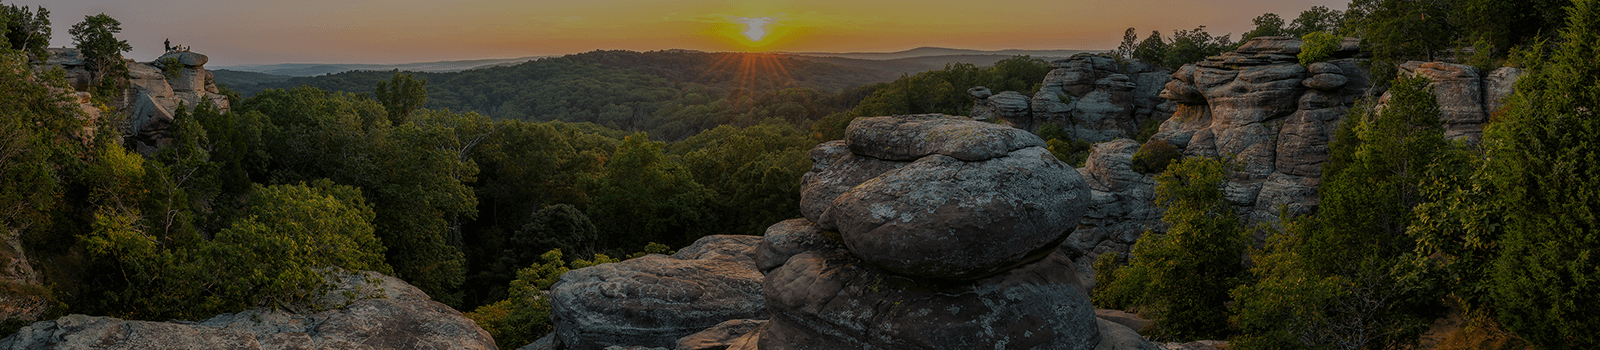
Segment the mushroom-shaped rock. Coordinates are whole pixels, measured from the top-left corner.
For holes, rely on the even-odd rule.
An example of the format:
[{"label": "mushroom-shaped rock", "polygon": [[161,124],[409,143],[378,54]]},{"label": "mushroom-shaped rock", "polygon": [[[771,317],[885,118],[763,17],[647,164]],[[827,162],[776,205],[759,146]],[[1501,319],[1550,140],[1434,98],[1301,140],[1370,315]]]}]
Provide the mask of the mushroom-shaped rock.
[{"label": "mushroom-shaped rock", "polygon": [[570,349],[600,349],[615,345],[632,346],[673,347],[680,338],[696,333],[729,319],[752,319],[764,317],[765,307],[761,286],[762,275],[755,270],[754,253],[761,237],[747,236],[708,236],[672,256],[654,254],[617,263],[605,264],[569,271],[550,290],[552,319],[557,337]]},{"label": "mushroom-shaped rock", "polygon": [[209,60],[207,56],[199,53],[189,52],[171,52],[164,55],[157,59],[157,64],[169,58],[175,59],[179,63],[187,67],[200,67],[206,64]]},{"label": "mushroom-shaped rock", "polygon": [[968,89],[967,91],[969,94],[978,99],[985,99],[993,95],[992,91],[988,88],[983,86],[978,86]]},{"label": "mushroom-shaped rock", "polygon": [[1002,271],[1039,257],[1059,244],[1066,231],[1076,225],[1089,200],[1088,190],[1078,172],[1059,161],[1045,148],[1031,147],[1012,152],[1007,156],[979,162],[966,162],[940,154],[931,155],[855,187],[833,201],[833,206],[822,216],[836,224],[850,250],[868,261],[893,272],[909,275],[953,279],[972,279]]}]

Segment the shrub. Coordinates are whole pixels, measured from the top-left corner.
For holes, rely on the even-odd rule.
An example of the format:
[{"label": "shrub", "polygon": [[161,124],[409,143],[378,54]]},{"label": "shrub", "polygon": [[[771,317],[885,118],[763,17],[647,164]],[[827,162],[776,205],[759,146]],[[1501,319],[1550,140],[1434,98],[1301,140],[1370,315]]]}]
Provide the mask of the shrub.
[{"label": "shrub", "polygon": [[[1161,220],[1173,226],[1166,234],[1147,232],[1139,239],[1132,251],[1129,265],[1112,272],[1110,281],[1103,286],[1097,285],[1096,301],[1107,305],[1148,307],[1160,334],[1181,339],[1218,339],[1229,331],[1227,303],[1231,300],[1229,291],[1244,281],[1246,274],[1241,260],[1249,237],[1220,190],[1226,179],[1226,166],[1221,161],[1205,158],[1189,158],[1181,161],[1158,177],[1157,203],[1167,211]],[[1097,261],[1097,265],[1110,265],[1105,262]]]},{"label": "shrub", "polygon": [[1166,170],[1169,164],[1182,158],[1182,152],[1164,140],[1154,140],[1144,144],[1132,158],[1131,166],[1133,170],[1147,174],[1160,173]]},{"label": "shrub", "polygon": [[1324,32],[1313,32],[1302,37],[1304,43],[1297,57],[1302,65],[1309,65],[1313,63],[1326,61],[1332,58],[1333,53],[1338,50],[1343,39],[1339,36]]}]

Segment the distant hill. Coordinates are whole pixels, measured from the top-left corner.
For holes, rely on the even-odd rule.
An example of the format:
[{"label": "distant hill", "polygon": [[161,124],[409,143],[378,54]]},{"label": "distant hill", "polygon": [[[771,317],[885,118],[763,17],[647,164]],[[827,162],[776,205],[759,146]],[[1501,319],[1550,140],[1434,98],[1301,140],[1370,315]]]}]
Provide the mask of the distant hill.
[{"label": "distant hill", "polygon": [[1020,55],[1027,55],[1035,57],[1069,57],[1078,53],[1099,52],[1095,50],[1022,50],[1016,49],[987,51],[983,50],[960,49],[931,47],[921,47],[914,49],[896,52],[881,53],[869,52],[834,53],[826,52],[794,52],[789,54],[801,56],[826,57],[835,57],[868,60],[891,60],[935,56],[997,56],[1010,57]]},{"label": "distant hill", "polygon": [[454,72],[479,68],[514,65],[550,56],[531,56],[527,57],[500,59],[487,59],[429,62],[397,64],[332,64],[294,63],[263,65],[250,65],[220,66],[215,68],[221,70],[228,70],[290,76],[314,76],[358,70],[377,71],[397,70],[419,72]]},{"label": "distant hill", "polygon": [[[867,59],[827,56],[810,56],[791,54],[796,59],[828,63],[843,66],[878,70],[895,74],[913,74],[933,70],[943,69],[946,65],[954,63],[966,63],[978,66],[991,66],[998,61],[1017,56],[1015,55],[989,54],[983,55],[943,55],[911,57],[894,59]],[[1032,57],[1049,60],[1071,56],[1050,56],[1028,55]]]},{"label": "distant hill", "polygon": [[240,71],[224,69],[209,70],[214,74],[214,81],[232,86],[249,85],[266,84],[286,81],[295,77],[287,75],[281,75],[244,71]]}]

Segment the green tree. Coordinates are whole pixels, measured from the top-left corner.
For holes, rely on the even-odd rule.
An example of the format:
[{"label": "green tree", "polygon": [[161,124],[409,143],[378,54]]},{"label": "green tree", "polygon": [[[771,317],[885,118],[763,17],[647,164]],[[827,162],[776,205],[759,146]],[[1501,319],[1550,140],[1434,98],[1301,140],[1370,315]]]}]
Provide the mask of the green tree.
[{"label": "green tree", "polygon": [[1201,61],[1210,56],[1218,55],[1234,46],[1233,42],[1229,39],[1231,35],[1213,36],[1205,31],[1205,26],[1200,26],[1192,30],[1175,30],[1172,41],[1167,46],[1159,61],[1162,65],[1172,69],[1176,69],[1184,65]]},{"label": "green tree", "polygon": [[1410,60],[1437,61],[1436,55],[1450,46],[1457,28],[1449,20],[1448,2],[1441,1],[1384,0],[1353,0],[1344,16],[1346,36],[1362,37],[1362,48],[1373,51],[1373,58],[1368,62],[1374,82],[1385,84],[1395,78],[1395,65]]},{"label": "green tree", "polygon": [[1227,305],[1230,290],[1244,282],[1246,270],[1241,260],[1248,243],[1248,236],[1230,204],[1225,200],[1221,188],[1226,179],[1225,165],[1217,160],[1206,158],[1187,158],[1173,165],[1158,177],[1157,202],[1166,212],[1162,220],[1173,226],[1164,234],[1148,232],[1139,239],[1131,253],[1130,264],[1113,272],[1114,276],[1110,283],[1097,287],[1094,300],[1102,306],[1119,307],[1138,307],[1154,314],[1158,333],[1182,339],[1219,339],[1229,334]]},{"label": "green tree", "polygon": [[386,109],[391,124],[398,125],[405,123],[413,112],[422,107],[427,100],[426,79],[417,79],[412,74],[397,73],[388,81],[381,81],[377,83],[374,92],[374,96]]},{"label": "green tree", "polygon": [[1152,31],[1150,35],[1140,42],[1133,53],[1134,58],[1153,64],[1163,64],[1164,56],[1168,50],[1169,45],[1162,37],[1160,31]]},{"label": "green tree", "polygon": [[703,229],[701,235],[722,234],[761,235],[768,226],[783,220],[799,217],[800,185],[801,178],[811,167],[808,155],[815,142],[802,132],[786,123],[767,123],[744,128],[724,126],[710,130],[668,147],[668,152],[681,155],[682,163],[693,176],[695,181],[714,193],[716,197],[711,202],[713,221]]},{"label": "green tree", "polygon": [[1125,31],[1122,42],[1116,50],[1115,55],[1120,58],[1127,60],[1135,59],[1134,53],[1137,49],[1138,45],[1137,36],[1135,29],[1130,27]]},{"label": "green tree", "polygon": [[[369,98],[348,94],[334,94],[309,87],[290,90],[269,90],[241,102],[232,113],[261,113],[265,121],[262,143],[267,161],[265,178],[268,183],[294,183],[326,178],[339,184],[359,187],[376,213],[375,230],[387,250],[387,263],[393,267],[396,275],[447,304],[459,304],[467,267],[463,253],[459,222],[475,215],[476,198],[467,183],[477,174],[476,165],[462,155],[471,136],[481,132],[480,118],[467,116],[440,117],[436,120],[390,126],[384,107]],[[445,120],[460,120],[463,124],[453,124]]]},{"label": "green tree", "polygon": [[1252,38],[1266,36],[1280,36],[1285,34],[1284,27],[1285,22],[1280,16],[1274,13],[1267,13],[1253,19],[1252,22],[1256,27],[1252,30],[1242,35],[1241,42],[1250,40]]},{"label": "green tree", "polygon": [[7,48],[23,51],[37,59],[42,59],[46,54],[44,48],[48,45],[52,31],[49,16],[49,11],[42,6],[38,6],[36,10],[29,10],[26,6],[12,5],[2,5],[0,11],[0,34],[6,39],[0,45],[0,49]]},{"label": "green tree", "polygon": [[702,236],[707,228],[698,225],[711,219],[708,209],[715,192],[694,181],[693,175],[680,163],[662,152],[663,143],[648,140],[647,134],[637,133],[625,138],[615,153],[605,163],[605,176],[594,181],[590,190],[593,200],[586,211],[599,229],[604,243],[610,247],[636,246],[653,241],[677,245],[685,245]]},{"label": "green tree", "polygon": [[1261,281],[1235,290],[1237,321],[1245,333],[1238,345],[1246,348],[1325,347],[1341,349],[1390,348],[1413,343],[1442,311],[1440,286],[1428,280],[1411,257],[1418,244],[1405,233],[1414,216],[1413,209],[1426,202],[1421,188],[1426,170],[1452,146],[1444,137],[1438,104],[1427,78],[1413,75],[1396,82],[1383,109],[1359,108],[1342,124],[1335,142],[1330,146],[1331,160],[1323,168],[1319,211],[1315,216],[1297,219],[1285,225],[1284,231],[1269,238],[1269,249],[1253,255],[1263,262],[1253,270]]},{"label": "green tree", "polygon": [[1594,315],[1600,312],[1600,301],[1592,296],[1600,293],[1600,272],[1595,251],[1600,250],[1600,217],[1595,214],[1600,206],[1600,171],[1600,148],[1594,141],[1600,134],[1600,121],[1596,121],[1596,109],[1600,107],[1600,65],[1595,65],[1595,57],[1600,57],[1600,4],[1593,0],[1576,0],[1568,10],[1567,24],[1553,50],[1534,49],[1524,57],[1529,73],[1517,82],[1517,93],[1508,99],[1504,113],[1487,129],[1484,142],[1488,151],[1485,177],[1504,208],[1502,249],[1492,265],[1489,287],[1498,320],[1512,331],[1539,346],[1549,348],[1592,348],[1600,345]]},{"label": "green tree", "polygon": [[1345,13],[1318,5],[1304,11],[1284,28],[1283,35],[1299,37],[1316,32],[1341,33]]},{"label": "green tree", "polygon": [[84,21],[74,25],[69,31],[72,36],[75,45],[83,56],[90,71],[94,72],[93,80],[97,87],[95,93],[97,97],[108,98],[124,85],[128,74],[128,69],[121,53],[131,51],[131,46],[124,40],[117,39],[115,35],[122,31],[121,22],[103,13],[85,17]]}]

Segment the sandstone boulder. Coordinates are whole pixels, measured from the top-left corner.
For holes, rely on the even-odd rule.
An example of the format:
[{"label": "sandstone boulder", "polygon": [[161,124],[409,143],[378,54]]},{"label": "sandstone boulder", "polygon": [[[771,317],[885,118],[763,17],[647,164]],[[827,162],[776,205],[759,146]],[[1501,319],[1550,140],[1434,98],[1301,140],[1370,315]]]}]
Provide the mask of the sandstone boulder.
[{"label": "sandstone boulder", "polygon": [[769,322],[765,320],[729,320],[698,333],[687,336],[678,340],[676,350],[739,350],[743,349],[756,350],[755,337],[758,333],[758,329],[763,327]]},{"label": "sandstone boulder", "polygon": [[159,57],[156,61],[159,62],[169,58],[175,59],[179,63],[189,68],[200,67],[206,64],[209,60],[207,56],[199,53],[183,51],[181,52],[169,52]]},{"label": "sandstone boulder", "polygon": [[1067,230],[1075,226],[1088,194],[1079,175],[1043,148],[1033,147],[1012,152],[1010,156],[979,162],[965,162],[941,155],[929,156],[856,187],[837,198],[825,217],[834,221],[851,250],[868,261],[898,273],[927,277],[965,279],[985,276],[1037,257],[1053,248]]},{"label": "sandstone boulder", "polygon": [[805,252],[791,258],[788,263],[768,274],[764,284],[773,317],[767,328],[758,335],[761,350],[800,349],[965,349],[988,348],[1000,343],[1015,349],[1091,349],[1100,342],[1100,334],[1087,297],[1077,284],[1077,276],[1072,273],[1072,262],[1064,252],[1054,252],[1044,259],[980,280],[952,283],[894,274],[873,267],[843,248],[843,242],[835,242],[832,248]]},{"label": "sandstone boulder", "polygon": [[871,157],[856,155],[851,152],[842,139],[819,144],[810,151],[810,156],[813,161],[812,169],[802,177],[800,210],[803,216],[815,223],[822,225],[822,229],[837,229],[830,221],[824,221],[822,217],[825,211],[832,206],[832,201],[852,188],[891,170],[904,166],[907,162],[886,161]]},{"label": "sandstone boulder", "polygon": [[1491,113],[1497,111],[1503,107],[1505,103],[1505,98],[1511,96],[1515,91],[1515,83],[1522,74],[1522,69],[1513,67],[1501,67],[1490,72],[1484,79],[1485,111]]},{"label": "sandstone boulder", "polygon": [[54,320],[37,322],[0,341],[0,349],[232,349],[433,348],[494,350],[496,346],[489,334],[459,312],[443,304],[429,300],[426,295],[403,283],[383,276],[377,286],[363,283],[370,275],[346,275],[345,279],[334,283],[342,289],[334,292],[347,296],[381,290],[394,292],[389,297],[353,301],[342,307],[311,314],[296,314],[281,310],[257,310],[221,315],[199,322],[160,322],[121,320],[115,318],[71,315]]},{"label": "sandstone boulder", "polygon": [[1014,151],[1028,147],[1047,147],[1043,140],[1026,131],[999,125],[937,114],[863,118],[854,121],[846,128],[846,146],[852,153],[884,160],[899,161],[910,161],[934,154],[944,155],[963,161],[980,161],[1005,156]]},{"label": "sandstone boulder", "polygon": [[1474,66],[1437,62],[1424,62],[1412,61],[1401,64],[1399,68],[1403,75],[1420,75],[1433,81],[1433,88],[1438,101],[1442,119],[1445,121],[1446,137],[1453,138],[1464,138],[1475,141],[1481,138],[1482,126],[1487,120],[1488,115],[1484,107],[1484,99],[1482,79]]},{"label": "sandstone boulder", "polygon": [[1164,350],[1159,346],[1150,342],[1128,327],[1102,318],[1097,318],[1097,325],[1102,338],[1094,350]]},{"label": "sandstone boulder", "polygon": [[558,339],[569,349],[582,350],[624,346],[671,347],[682,337],[702,331],[726,320],[764,318],[766,313],[761,286],[762,275],[756,270],[755,256],[760,237],[708,236],[670,256],[656,254],[617,263],[605,264],[569,271],[550,290],[552,319]]}]

